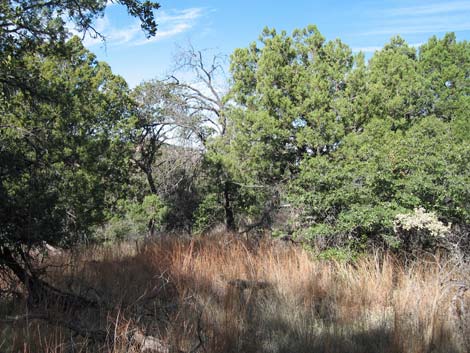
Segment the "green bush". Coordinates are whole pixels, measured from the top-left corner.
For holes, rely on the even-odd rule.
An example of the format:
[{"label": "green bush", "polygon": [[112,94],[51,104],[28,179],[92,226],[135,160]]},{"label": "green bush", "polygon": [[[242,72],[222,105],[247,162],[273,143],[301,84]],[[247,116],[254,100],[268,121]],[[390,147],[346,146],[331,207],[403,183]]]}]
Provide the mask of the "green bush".
[{"label": "green bush", "polygon": [[308,229],[306,233],[309,237],[324,236],[340,240],[353,238],[357,239],[365,233],[370,242],[395,247],[401,243],[394,230],[394,220],[398,214],[413,213],[415,208],[422,207],[439,215],[445,223],[468,224],[470,220],[470,193],[467,186],[470,185],[470,144],[458,139],[453,124],[444,122],[434,117],[429,117],[421,120],[405,131],[399,130],[393,131],[391,122],[376,119],[367,125],[363,133],[348,136],[337,150],[331,155],[307,159],[302,163],[299,177],[291,184],[290,198],[302,212],[304,223]]},{"label": "green bush", "polygon": [[199,205],[195,213],[195,221],[194,225],[193,230],[195,234],[199,234],[203,233],[207,231],[216,225],[224,222],[224,211],[218,198],[217,194],[211,193],[206,196]]},{"label": "green bush", "polygon": [[142,237],[150,234],[151,226],[155,233],[162,229],[168,209],[166,205],[162,202],[158,196],[154,195],[149,195],[144,197],[143,202],[120,201],[118,207],[119,213],[111,217],[107,223],[96,231],[99,238],[107,241],[129,239]]}]

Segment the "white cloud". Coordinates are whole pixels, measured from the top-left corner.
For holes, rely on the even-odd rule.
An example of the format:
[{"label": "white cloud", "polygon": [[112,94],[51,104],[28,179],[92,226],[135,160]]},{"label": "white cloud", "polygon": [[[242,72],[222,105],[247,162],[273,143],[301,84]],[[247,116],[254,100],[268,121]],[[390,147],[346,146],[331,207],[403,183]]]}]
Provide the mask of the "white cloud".
[{"label": "white cloud", "polygon": [[465,31],[470,30],[470,1],[453,1],[449,2],[435,2],[424,5],[397,7],[389,8],[384,10],[374,11],[370,13],[372,19],[375,23],[370,30],[360,33],[362,35],[397,35],[435,33]]},{"label": "white cloud", "polygon": [[182,10],[161,11],[157,19],[159,27],[156,36],[150,38],[146,38],[135,42],[134,45],[142,45],[155,42],[172,37],[187,31],[193,27],[197,19],[203,15],[203,8],[190,8]]},{"label": "white cloud", "polygon": [[407,34],[419,34],[432,33],[453,32],[470,30],[470,23],[466,16],[453,16],[451,17],[442,17],[438,18],[434,17],[421,19],[418,21],[410,19],[403,19],[400,21],[393,21],[385,22],[384,25],[379,28],[361,33],[363,35],[393,35],[398,34],[402,35]]},{"label": "white cloud", "polygon": [[[111,23],[110,19],[106,15],[102,18],[98,19],[95,24],[95,29],[105,37],[107,46],[136,46],[148,44],[172,37],[189,30],[196,24],[197,19],[203,16],[204,12],[202,8],[191,8],[180,10],[160,11],[157,15],[156,20],[158,24],[158,29],[155,36],[147,39],[141,29],[139,20],[133,20],[125,27],[117,27]],[[88,47],[95,46],[103,43],[101,39],[92,37],[88,33],[84,40],[84,44]]]},{"label": "white cloud", "polygon": [[160,41],[160,40],[175,36],[188,30],[192,27],[189,23],[178,23],[180,24],[176,24],[168,29],[164,30],[160,30],[158,31],[156,36],[147,39],[147,38],[135,42],[134,45],[143,45],[148,44],[154,42]]},{"label": "white cloud", "polygon": [[114,29],[110,35],[106,36],[106,40],[113,45],[119,45],[131,43],[135,40],[135,38],[141,35],[141,29],[139,23],[134,24],[129,26],[125,28],[118,29]]},{"label": "white cloud", "polygon": [[456,2],[440,3],[436,3],[418,6],[414,6],[398,8],[392,9],[387,11],[388,15],[401,16],[411,16],[432,15],[456,12],[470,11],[470,1],[458,1]]},{"label": "white cloud", "polygon": [[[106,32],[110,25],[108,18],[106,16],[102,16],[104,17],[97,19],[94,25],[95,30],[99,33],[106,33]],[[103,43],[102,38],[98,37],[100,36],[92,35],[91,33],[87,33],[84,38],[83,41],[84,45],[88,47]],[[76,31],[72,30],[72,33],[77,34]]]},{"label": "white cloud", "polygon": [[172,23],[182,21],[189,21],[194,20],[200,17],[203,13],[203,8],[190,8],[183,10],[179,11],[175,10],[169,11],[170,12],[161,11],[159,16],[157,16],[157,20],[158,20],[160,24],[168,23]]}]

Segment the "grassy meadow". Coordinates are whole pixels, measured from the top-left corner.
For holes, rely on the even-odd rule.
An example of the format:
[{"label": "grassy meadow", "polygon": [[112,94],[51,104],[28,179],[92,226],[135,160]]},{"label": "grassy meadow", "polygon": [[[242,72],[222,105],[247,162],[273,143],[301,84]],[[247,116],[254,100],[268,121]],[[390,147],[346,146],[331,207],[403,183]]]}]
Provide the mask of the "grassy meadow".
[{"label": "grassy meadow", "polygon": [[77,249],[70,253],[60,252],[50,253],[47,257],[37,256],[38,265],[42,266],[44,278],[65,291],[74,293],[96,304],[59,307],[58,302],[27,303],[22,286],[11,288],[11,281],[3,277],[3,283],[9,283],[9,296],[5,296],[0,308],[5,319],[0,323],[0,353],[19,352],[189,352],[374,352],[447,353],[468,352],[470,348],[470,293],[465,292],[469,270],[455,261],[434,256],[406,262],[388,254],[377,253],[363,257],[353,263],[320,260],[304,249],[268,239],[251,242],[227,235],[195,239],[162,239],[151,242],[126,243]]}]

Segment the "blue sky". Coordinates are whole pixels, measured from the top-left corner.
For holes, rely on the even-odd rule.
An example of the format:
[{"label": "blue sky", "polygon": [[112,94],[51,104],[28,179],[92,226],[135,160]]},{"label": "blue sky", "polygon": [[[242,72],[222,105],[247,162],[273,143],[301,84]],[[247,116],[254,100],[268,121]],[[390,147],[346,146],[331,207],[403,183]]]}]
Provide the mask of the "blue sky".
[{"label": "blue sky", "polygon": [[266,26],[290,32],[296,28],[302,28],[310,24],[316,24],[323,35],[328,39],[339,38],[356,51],[362,50],[369,56],[376,50],[381,48],[393,36],[398,34],[405,38],[409,44],[420,45],[433,35],[441,36],[447,32],[456,32],[458,40],[470,40],[470,0],[436,1],[413,0],[353,1],[338,0],[322,1],[293,0],[289,1],[245,0],[232,1],[220,0],[160,0],[161,9],[155,12],[159,28],[156,37],[147,40],[140,29],[138,21],[128,16],[124,7],[111,4],[107,9],[104,17],[95,22],[96,29],[106,36],[106,44],[96,39],[86,38],[85,45],[97,55],[99,59],[108,62],[115,73],[122,75],[132,87],[144,80],[155,78],[161,78],[172,69],[174,55],[179,51],[178,47],[186,47],[190,41],[196,49],[211,49],[229,55],[236,47],[245,47],[257,39],[262,30]]}]

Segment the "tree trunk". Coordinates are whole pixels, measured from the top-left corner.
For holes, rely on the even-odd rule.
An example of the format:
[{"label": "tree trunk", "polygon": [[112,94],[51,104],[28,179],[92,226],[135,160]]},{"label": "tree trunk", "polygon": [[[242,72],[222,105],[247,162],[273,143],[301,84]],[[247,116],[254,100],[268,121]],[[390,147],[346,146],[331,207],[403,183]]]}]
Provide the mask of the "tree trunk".
[{"label": "tree trunk", "polygon": [[152,170],[149,166],[148,168],[144,169],[150,189],[151,193],[155,195],[157,194],[157,190],[154,179],[152,174]]},{"label": "tree trunk", "polygon": [[236,227],[235,223],[234,214],[230,198],[230,183],[227,181],[225,181],[224,186],[224,205],[225,215],[226,225],[226,229],[228,232],[232,232],[236,231]]},{"label": "tree trunk", "polygon": [[28,278],[29,277],[27,272],[15,259],[9,248],[4,247],[0,247],[0,263],[2,263],[12,271],[20,281],[21,283],[26,284],[27,284]]},{"label": "tree trunk", "polygon": [[[145,174],[147,179],[150,190],[152,195],[157,195],[157,190],[153,176],[152,172],[152,168],[150,166],[146,166],[141,168]],[[151,238],[155,236],[156,232],[155,231],[155,219],[151,218],[148,223],[148,231],[147,236]]]},{"label": "tree trunk", "polygon": [[151,238],[155,237],[156,233],[155,225],[155,221],[153,218],[149,220],[148,225],[148,237]]}]

